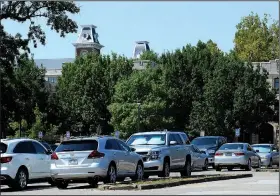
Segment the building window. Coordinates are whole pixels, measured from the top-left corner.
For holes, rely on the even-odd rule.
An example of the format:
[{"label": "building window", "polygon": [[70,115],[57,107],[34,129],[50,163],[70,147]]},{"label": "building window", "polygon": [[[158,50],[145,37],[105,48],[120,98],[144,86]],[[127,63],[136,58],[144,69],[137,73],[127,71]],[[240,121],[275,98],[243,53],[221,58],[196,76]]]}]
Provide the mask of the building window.
[{"label": "building window", "polygon": [[279,88],[279,78],[275,78],[274,81],[274,88],[278,90]]},{"label": "building window", "polygon": [[53,83],[57,83],[57,78],[55,77],[48,77],[48,82]]}]

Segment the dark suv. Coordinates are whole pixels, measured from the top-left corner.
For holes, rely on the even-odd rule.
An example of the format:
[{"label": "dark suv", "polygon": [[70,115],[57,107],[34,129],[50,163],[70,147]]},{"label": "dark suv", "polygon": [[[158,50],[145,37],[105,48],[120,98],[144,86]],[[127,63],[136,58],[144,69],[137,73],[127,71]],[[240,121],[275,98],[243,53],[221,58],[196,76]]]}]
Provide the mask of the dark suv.
[{"label": "dark suv", "polygon": [[208,161],[209,161],[209,165],[212,165],[214,168],[214,157],[215,153],[220,147],[221,146],[227,142],[227,140],[225,137],[221,136],[205,136],[201,137],[198,137],[192,140],[191,144],[195,145],[201,151],[205,151],[205,153],[209,156]]}]

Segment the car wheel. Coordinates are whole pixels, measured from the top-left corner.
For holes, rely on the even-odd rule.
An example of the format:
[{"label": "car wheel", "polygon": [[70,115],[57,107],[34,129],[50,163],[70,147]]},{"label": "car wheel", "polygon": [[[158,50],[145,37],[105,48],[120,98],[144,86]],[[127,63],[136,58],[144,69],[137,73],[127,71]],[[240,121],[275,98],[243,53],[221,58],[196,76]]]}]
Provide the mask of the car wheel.
[{"label": "car wheel", "polygon": [[49,180],[48,178],[48,184],[52,185],[50,186],[55,186],[55,183],[51,177]]},{"label": "car wheel", "polygon": [[183,177],[187,177],[191,176],[191,173],[192,169],[190,160],[186,160],[184,168],[184,170],[180,172],[182,178]]},{"label": "car wheel", "polygon": [[251,159],[248,159],[247,166],[246,164],[245,170],[247,171],[251,171],[252,166],[251,165]]},{"label": "car wheel", "polygon": [[107,172],[107,176],[104,182],[107,183],[116,183],[117,176],[116,167],[112,164],[110,164]]},{"label": "car wheel", "polygon": [[22,168],[20,168],[17,173],[14,181],[11,185],[12,188],[18,190],[22,190],[26,188],[27,187],[28,179],[28,173],[26,169]]},{"label": "car wheel", "polygon": [[91,187],[93,188],[97,188],[98,186],[98,180],[94,179],[90,179],[92,180],[88,180],[90,181],[88,182]]},{"label": "car wheel", "polygon": [[217,166],[215,166],[216,171],[221,171],[221,167]]},{"label": "car wheel", "polygon": [[143,179],[148,179],[149,177],[149,175],[145,175],[144,174]]},{"label": "car wheel", "polygon": [[233,169],[233,167],[227,167],[228,171],[232,171]]},{"label": "car wheel", "polygon": [[56,184],[57,188],[60,189],[66,189],[68,187],[69,183],[67,181],[61,180],[59,181],[57,181]]},{"label": "car wheel", "polygon": [[202,168],[205,172],[206,171],[208,170],[208,160],[206,158],[204,165],[204,167]]},{"label": "car wheel", "polygon": [[144,170],[142,164],[138,163],[138,164],[136,168],[135,176],[131,178],[133,182],[134,181],[139,181],[143,180]]},{"label": "car wheel", "polygon": [[157,176],[161,177],[169,177],[170,175],[170,165],[168,161],[166,160],[165,160],[163,165],[163,169],[160,175]]}]

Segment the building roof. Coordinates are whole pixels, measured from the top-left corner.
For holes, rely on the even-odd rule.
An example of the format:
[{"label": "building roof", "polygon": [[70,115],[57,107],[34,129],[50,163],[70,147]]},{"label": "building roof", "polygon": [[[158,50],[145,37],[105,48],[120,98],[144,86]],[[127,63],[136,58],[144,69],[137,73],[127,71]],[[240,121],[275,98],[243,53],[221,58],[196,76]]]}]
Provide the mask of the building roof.
[{"label": "building roof", "polygon": [[75,58],[60,58],[58,59],[34,59],[35,62],[37,66],[41,66],[42,65],[47,69],[62,69],[62,65],[63,63],[67,63],[74,62]]}]

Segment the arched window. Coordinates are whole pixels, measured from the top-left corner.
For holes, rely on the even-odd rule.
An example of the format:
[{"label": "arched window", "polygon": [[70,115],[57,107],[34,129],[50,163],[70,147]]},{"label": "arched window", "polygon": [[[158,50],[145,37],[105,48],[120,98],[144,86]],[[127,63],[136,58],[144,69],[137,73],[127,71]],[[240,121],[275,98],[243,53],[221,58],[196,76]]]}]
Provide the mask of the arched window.
[{"label": "arched window", "polygon": [[278,90],[279,88],[279,78],[275,78],[274,81],[274,88]]}]

